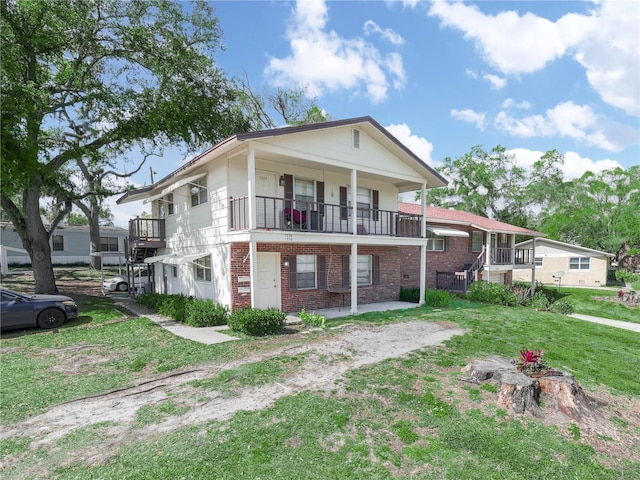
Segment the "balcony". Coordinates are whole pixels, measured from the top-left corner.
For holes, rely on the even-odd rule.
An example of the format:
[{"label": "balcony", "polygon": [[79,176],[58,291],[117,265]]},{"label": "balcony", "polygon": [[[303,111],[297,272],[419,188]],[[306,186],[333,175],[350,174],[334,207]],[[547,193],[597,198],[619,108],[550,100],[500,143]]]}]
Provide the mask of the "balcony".
[{"label": "balcony", "polygon": [[[316,232],[332,234],[353,234],[352,216],[355,209],[357,217],[357,233],[363,235],[376,235],[420,238],[421,216],[379,209],[368,209],[314,202],[299,201],[274,197],[256,196],[255,210],[256,214],[256,229],[265,230],[280,230],[306,232]],[[230,198],[229,211],[230,230],[240,231],[249,229],[249,197],[244,197]]]},{"label": "balcony", "polygon": [[131,249],[151,249],[164,248],[166,244],[165,219],[143,218],[138,217],[129,221],[129,230],[128,243]]},{"label": "balcony", "polygon": [[532,249],[492,248],[490,251],[490,264],[495,265],[511,265],[515,264],[522,265],[526,265],[533,264],[534,261]]}]

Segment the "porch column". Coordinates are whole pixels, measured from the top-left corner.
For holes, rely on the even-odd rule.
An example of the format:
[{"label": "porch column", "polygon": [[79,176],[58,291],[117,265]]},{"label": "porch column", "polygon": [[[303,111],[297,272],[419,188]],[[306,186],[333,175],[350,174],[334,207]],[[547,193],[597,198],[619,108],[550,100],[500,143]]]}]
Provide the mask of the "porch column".
[{"label": "porch column", "polygon": [[536,270],[535,253],[536,239],[535,235],[532,239],[532,259],[533,265],[531,279],[531,294],[534,295],[535,291],[535,284],[536,280],[535,276]]},{"label": "porch column", "polygon": [[256,297],[258,281],[257,254],[257,243],[252,239],[249,243],[249,254],[250,268],[249,272],[250,280],[250,293],[251,307],[256,307]]},{"label": "porch column", "polygon": [[[247,170],[247,178],[248,183],[247,188],[248,196],[247,209],[248,207],[249,230],[254,230],[256,226],[256,216],[255,205],[256,201],[255,194],[255,152],[254,147],[250,144],[248,153]],[[253,287],[252,289],[252,306],[253,304]],[[253,262],[252,267],[253,269]]]},{"label": "porch column", "polygon": [[353,169],[351,172],[351,212],[352,234],[357,234],[358,217],[357,204],[357,170]]},{"label": "porch column", "polygon": [[427,266],[426,243],[426,185],[423,183],[421,186],[421,210],[420,237],[425,239],[424,243],[420,246],[420,295],[418,305],[420,306],[425,303],[426,287],[426,270]]},{"label": "porch column", "polygon": [[515,235],[513,234],[509,234],[511,246],[511,264],[514,265],[516,264],[515,247]]},{"label": "porch column", "polygon": [[356,242],[351,244],[350,266],[351,304],[351,314],[357,314],[357,302],[358,294],[357,296],[358,289],[357,264],[358,246]]},{"label": "porch column", "polygon": [[491,254],[492,250],[491,239],[492,235],[490,231],[487,231],[487,243],[486,241],[487,247],[487,251],[485,261],[485,265],[488,265],[487,266],[491,265]]}]

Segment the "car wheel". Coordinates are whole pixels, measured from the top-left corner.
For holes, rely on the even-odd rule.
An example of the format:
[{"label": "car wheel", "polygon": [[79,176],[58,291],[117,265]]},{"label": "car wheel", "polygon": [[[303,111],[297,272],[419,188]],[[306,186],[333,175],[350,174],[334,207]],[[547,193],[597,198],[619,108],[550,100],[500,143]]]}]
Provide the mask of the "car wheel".
[{"label": "car wheel", "polygon": [[49,308],[42,311],[38,316],[37,322],[39,327],[46,329],[58,328],[65,322],[66,316],[62,311],[56,308]]},{"label": "car wheel", "polygon": [[120,292],[124,292],[128,291],[128,284],[124,282],[120,282],[122,283],[118,283],[116,287],[116,291]]}]

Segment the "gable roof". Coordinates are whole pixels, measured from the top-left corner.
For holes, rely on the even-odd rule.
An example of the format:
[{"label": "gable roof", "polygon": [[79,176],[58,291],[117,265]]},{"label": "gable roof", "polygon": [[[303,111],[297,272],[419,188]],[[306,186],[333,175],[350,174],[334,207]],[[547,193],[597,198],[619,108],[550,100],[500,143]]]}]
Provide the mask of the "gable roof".
[{"label": "gable roof", "polygon": [[[514,234],[527,235],[538,237],[546,236],[543,233],[502,222],[477,215],[465,211],[428,206],[426,208],[426,219],[428,224],[439,223],[456,224],[470,226],[482,230],[490,232]],[[418,204],[401,202],[398,206],[399,211],[404,213],[421,215],[421,206]]]},{"label": "gable roof", "polygon": [[427,164],[370,116],[352,118],[297,126],[292,126],[248,132],[238,133],[222,141],[198,155],[168,175],[151,185],[132,190],[117,199],[116,203],[120,204],[145,198],[147,194],[177,177],[196,168],[211,159],[211,156],[220,156],[244,142],[287,135],[291,135],[350,126],[360,128],[394,154],[411,162],[416,170],[427,179],[427,184],[433,187],[447,186],[448,181],[435,170]]},{"label": "gable roof", "polygon": [[[544,238],[545,239],[536,240],[536,245],[537,247],[544,244],[547,244],[553,247],[557,247],[569,250],[588,253],[594,253],[613,258],[615,255],[613,254],[588,248],[573,244],[562,242],[555,240]],[[516,244],[516,247],[525,246],[532,241],[531,240],[527,240]]]}]

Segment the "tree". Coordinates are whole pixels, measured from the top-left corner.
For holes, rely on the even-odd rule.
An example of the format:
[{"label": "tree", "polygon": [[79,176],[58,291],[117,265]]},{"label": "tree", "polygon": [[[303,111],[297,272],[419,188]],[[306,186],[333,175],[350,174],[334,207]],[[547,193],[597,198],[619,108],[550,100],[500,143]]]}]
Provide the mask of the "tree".
[{"label": "tree", "polygon": [[516,157],[507,153],[505,147],[497,146],[487,153],[481,146],[474,146],[471,151],[456,159],[444,158],[443,165],[436,169],[450,181],[448,187],[428,190],[426,198],[427,203],[446,208],[455,208],[527,228],[531,223],[537,206],[541,205],[562,186],[562,173],[560,169],[564,158],[554,150],[547,152],[528,169],[519,164]]},{"label": "tree", "polygon": [[551,203],[540,213],[539,228],[552,238],[594,249],[612,253],[617,252],[625,245],[631,248],[640,246],[640,166],[635,166],[628,169],[617,168],[596,173],[588,171],[580,178],[567,183],[564,196]]},{"label": "tree", "polygon": [[40,198],[46,195],[53,198],[74,200],[82,196],[68,174],[74,162],[87,160],[98,165],[106,158],[122,158],[135,147],[161,149],[171,143],[183,143],[193,148],[211,145],[225,137],[251,127],[236,104],[237,92],[213,62],[213,55],[218,47],[221,33],[212,9],[203,1],[183,10],[182,4],[163,0],[140,0],[133,2],[114,0],[92,0],[68,2],[53,2],[45,0],[0,0],[2,87],[1,159],[3,171],[0,182],[2,208],[13,223],[32,261],[37,293],[57,293],[48,240],[53,228],[70,210],[60,212],[47,230],[39,215]]}]

